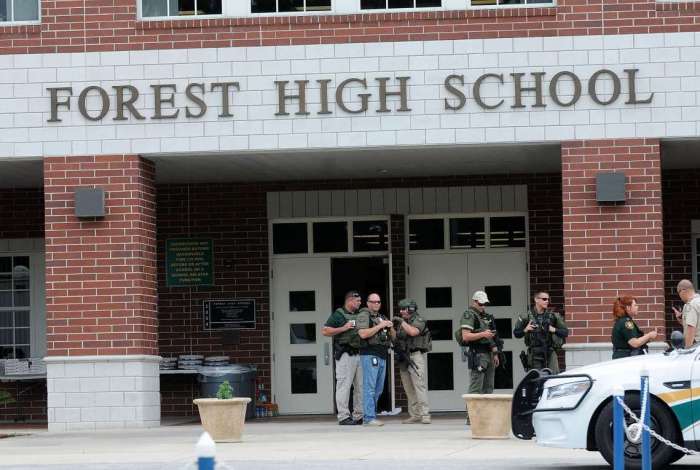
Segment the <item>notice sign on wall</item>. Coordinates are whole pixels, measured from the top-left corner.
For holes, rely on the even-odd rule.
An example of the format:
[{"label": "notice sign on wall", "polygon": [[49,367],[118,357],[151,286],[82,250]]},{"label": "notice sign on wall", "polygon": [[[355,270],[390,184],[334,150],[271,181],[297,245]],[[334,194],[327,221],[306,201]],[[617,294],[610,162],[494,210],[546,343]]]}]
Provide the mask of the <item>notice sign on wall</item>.
[{"label": "notice sign on wall", "polygon": [[210,300],[204,301],[203,306],[204,330],[210,330],[235,329],[255,329],[255,299],[232,299],[230,300]]},{"label": "notice sign on wall", "polygon": [[171,287],[206,286],[214,284],[213,267],[213,240],[207,239],[168,239],[166,243],[166,286]]}]

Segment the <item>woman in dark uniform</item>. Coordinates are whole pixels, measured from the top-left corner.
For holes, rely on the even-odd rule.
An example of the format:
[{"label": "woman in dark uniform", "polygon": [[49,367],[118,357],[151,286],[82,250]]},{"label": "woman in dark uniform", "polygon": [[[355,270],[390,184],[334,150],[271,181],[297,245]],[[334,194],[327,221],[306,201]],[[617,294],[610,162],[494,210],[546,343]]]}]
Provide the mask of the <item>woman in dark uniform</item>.
[{"label": "woman in dark uniform", "polygon": [[640,330],[633,319],[636,315],[638,311],[638,306],[635,298],[630,296],[623,296],[616,299],[613,306],[613,314],[615,321],[612,333],[613,353],[612,359],[615,359],[638,355],[646,353],[648,348],[647,343],[657,338],[657,333],[655,329],[645,334]]}]

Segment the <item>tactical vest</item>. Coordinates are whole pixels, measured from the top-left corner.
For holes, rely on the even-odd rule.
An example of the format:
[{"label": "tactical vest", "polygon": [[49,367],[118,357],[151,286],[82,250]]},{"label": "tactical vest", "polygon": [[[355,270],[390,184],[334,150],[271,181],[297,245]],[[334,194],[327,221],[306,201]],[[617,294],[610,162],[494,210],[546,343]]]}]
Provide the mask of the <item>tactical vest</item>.
[{"label": "tactical vest", "polygon": [[[482,319],[482,314],[471,308],[470,309],[473,313],[475,320],[475,324],[472,333],[477,333],[485,331],[489,329],[495,329],[495,318],[490,313],[485,313]],[[465,345],[473,347],[481,352],[482,350],[489,351],[495,344],[493,340],[485,338],[482,338],[478,340],[466,343]],[[491,323],[491,328],[486,324],[485,320],[487,320]],[[460,329],[460,337],[461,335],[461,327]]]},{"label": "tactical vest", "polygon": [[[432,351],[432,340],[430,331],[429,331],[427,324],[418,336],[410,336],[402,329],[397,332],[397,341],[400,348],[410,353],[411,351],[420,350],[427,352]],[[404,320],[410,325],[414,327],[413,323],[419,318],[418,314],[414,314],[408,320]]]},{"label": "tactical vest", "polygon": [[538,326],[537,330],[525,333],[524,340],[526,347],[536,349],[560,349],[563,345],[564,339],[548,331],[548,326],[558,327],[558,322],[555,313],[549,310],[545,310],[541,315],[535,315],[532,311],[528,311],[528,315],[526,325],[531,321]]},{"label": "tactical vest", "polygon": [[[357,349],[362,346],[362,341],[358,333],[356,328],[354,328],[343,332],[335,336],[335,341],[338,346],[342,346]],[[346,321],[357,320],[357,314],[348,312],[343,308],[338,308],[335,313],[340,312],[344,317]]]},{"label": "tactical vest", "polygon": [[[390,344],[391,340],[386,329],[382,329],[376,334],[364,340],[368,345],[375,345],[384,346],[388,348]],[[370,327],[376,326],[383,318],[379,315],[375,316],[369,315]]]}]

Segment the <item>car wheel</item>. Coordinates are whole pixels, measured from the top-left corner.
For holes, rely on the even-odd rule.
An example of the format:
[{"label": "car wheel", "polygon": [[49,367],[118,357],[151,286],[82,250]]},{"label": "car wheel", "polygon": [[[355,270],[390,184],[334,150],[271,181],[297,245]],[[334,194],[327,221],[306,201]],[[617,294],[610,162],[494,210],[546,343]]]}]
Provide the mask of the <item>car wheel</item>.
[{"label": "car wheel", "polygon": [[[609,464],[613,465],[613,404],[611,400],[602,410],[595,425],[595,437],[597,446],[601,454]],[[670,411],[652,399],[650,409],[650,427],[657,433],[674,442],[678,442],[679,438],[674,419]],[[662,468],[678,459],[676,451],[652,437],[650,444],[652,456],[652,468]],[[625,460],[624,469],[641,470],[641,443],[633,444],[625,438],[624,450]],[[625,396],[625,402],[637,416],[640,416],[641,405],[639,394]],[[633,420],[625,414],[626,425],[633,424]]]}]

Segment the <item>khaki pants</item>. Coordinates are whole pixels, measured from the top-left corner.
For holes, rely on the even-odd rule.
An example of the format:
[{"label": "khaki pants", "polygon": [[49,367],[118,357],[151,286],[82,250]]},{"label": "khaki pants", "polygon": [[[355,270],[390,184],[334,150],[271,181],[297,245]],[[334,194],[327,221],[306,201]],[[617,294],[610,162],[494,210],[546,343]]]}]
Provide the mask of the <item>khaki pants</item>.
[{"label": "khaki pants", "polygon": [[420,418],[424,416],[429,416],[429,410],[427,393],[426,354],[417,351],[410,354],[410,358],[415,364],[415,368],[410,366],[407,362],[399,364],[400,375],[403,387],[407,396],[408,402],[408,411],[410,416],[416,418]]},{"label": "khaki pants", "polygon": [[352,419],[359,420],[363,418],[363,404],[362,391],[363,387],[362,368],[360,364],[360,354],[352,355],[344,353],[339,360],[335,360],[336,390],[336,404],[338,413],[337,416],[338,421],[342,421],[350,416],[349,405],[349,401],[351,386],[354,386],[353,393],[353,408]]},{"label": "khaki pants", "polygon": [[495,369],[491,353],[477,353],[477,362],[479,365],[481,370],[470,370],[470,375],[469,394],[492,394],[494,389]]}]

